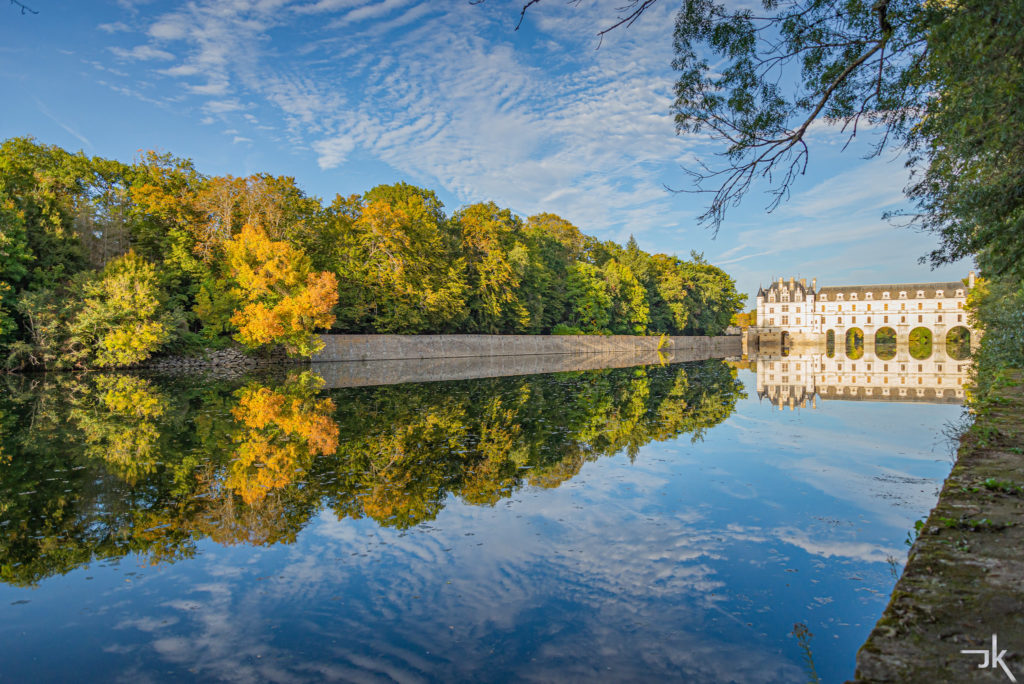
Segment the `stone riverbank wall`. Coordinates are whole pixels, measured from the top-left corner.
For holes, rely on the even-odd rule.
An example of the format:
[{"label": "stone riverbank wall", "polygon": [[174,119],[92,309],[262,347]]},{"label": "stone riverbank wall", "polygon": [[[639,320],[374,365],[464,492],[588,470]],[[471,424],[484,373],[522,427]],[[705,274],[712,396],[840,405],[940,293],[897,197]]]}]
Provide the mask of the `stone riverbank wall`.
[{"label": "stone riverbank wall", "polygon": [[328,362],[370,361],[405,359],[432,359],[543,355],[564,355],[661,352],[667,354],[683,356],[692,355],[694,360],[701,358],[740,356],[742,352],[741,336],[737,335],[712,337],[704,336],[676,336],[663,338],[652,336],[557,335],[553,336],[531,335],[323,335],[324,349],[312,358],[313,363]]}]

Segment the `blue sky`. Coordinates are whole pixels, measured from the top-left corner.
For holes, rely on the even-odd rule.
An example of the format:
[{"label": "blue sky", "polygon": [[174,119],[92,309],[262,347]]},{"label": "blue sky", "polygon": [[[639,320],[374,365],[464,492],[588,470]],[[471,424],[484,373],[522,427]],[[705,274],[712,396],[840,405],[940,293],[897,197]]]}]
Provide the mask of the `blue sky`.
[{"label": "blue sky", "polygon": [[23,134],[93,155],[129,160],[147,148],[192,158],[204,173],[244,175],[260,171],[293,176],[308,193],[325,198],[362,192],[377,184],[403,180],[435,190],[451,211],[466,203],[490,199],[525,216],[542,211],[560,214],[593,236],[624,242],[632,233],[645,250],[686,256],[693,248],[733,275],[748,294],[778,275],[812,278],[828,285],[951,279],[967,275],[968,262],[933,271],[916,260],[933,247],[934,238],[882,221],[882,212],[902,206],[908,172],[895,152],[865,161],[870,133],[842,152],[845,136],[823,124],[813,127],[809,171],[795,183],[790,202],[766,214],[769,197],[756,188],[729,216],[716,237],[696,224],[706,198],[666,191],[687,186],[681,166],[712,159],[719,147],[699,136],[676,136],[671,115],[673,1],[659,2],[633,26],[607,36],[598,50],[595,32],[611,24],[623,0],[584,0],[579,6],[548,0],[531,9],[520,31],[514,31],[521,0],[489,0],[478,6],[463,0],[199,0],[184,3],[154,0],[78,1],[24,0],[38,15],[20,14],[15,6],[0,5],[0,77],[6,97],[0,112],[0,139]]}]

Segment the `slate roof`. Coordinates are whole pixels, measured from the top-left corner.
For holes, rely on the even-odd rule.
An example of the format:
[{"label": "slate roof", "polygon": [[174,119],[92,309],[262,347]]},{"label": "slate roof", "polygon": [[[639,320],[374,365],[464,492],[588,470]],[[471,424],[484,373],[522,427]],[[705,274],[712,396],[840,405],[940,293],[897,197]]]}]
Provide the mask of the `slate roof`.
[{"label": "slate roof", "polygon": [[873,299],[882,299],[882,292],[890,292],[890,298],[898,298],[901,291],[906,291],[908,299],[916,298],[918,291],[923,290],[925,298],[935,298],[937,291],[941,290],[944,298],[952,298],[956,296],[956,290],[960,289],[966,293],[967,287],[962,281],[950,281],[946,282],[916,283],[866,285],[852,286],[839,286],[821,287],[818,291],[819,295],[827,295],[829,300],[834,300],[836,294],[842,293],[847,297],[853,293],[858,294],[858,299],[863,299],[867,293],[872,293]]}]

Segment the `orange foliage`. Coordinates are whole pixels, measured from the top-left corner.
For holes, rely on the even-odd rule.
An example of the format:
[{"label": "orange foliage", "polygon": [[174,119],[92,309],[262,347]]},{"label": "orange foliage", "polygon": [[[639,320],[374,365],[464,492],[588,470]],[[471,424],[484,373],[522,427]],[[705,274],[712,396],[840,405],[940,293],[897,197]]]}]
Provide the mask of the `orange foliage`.
[{"label": "orange foliage", "polygon": [[226,246],[227,267],[236,285],[235,292],[242,306],[234,312],[230,321],[239,329],[235,338],[250,347],[280,342],[292,354],[311,355],[323,346],[313,333],[316,328],[329,328],[335,321],[333,310],[338,300],[336,275],[328,272],[312,272],[309,258],[299,249],[285,242],[271,240],[263,230],[247,224]]},{"label": "orange foliage", "polygon": [[336,408],[332,400],[315,398],[318,387],[309,373],[291,377],[279,392],[264,386],[251,386],[242,390],[239,404],[231,412],[244,428],[226,484],[249,504],[262,500],[270,490],[284,488],[302,476],[314,456],[334,453],[338,446],[338,425],[330,416]]}]

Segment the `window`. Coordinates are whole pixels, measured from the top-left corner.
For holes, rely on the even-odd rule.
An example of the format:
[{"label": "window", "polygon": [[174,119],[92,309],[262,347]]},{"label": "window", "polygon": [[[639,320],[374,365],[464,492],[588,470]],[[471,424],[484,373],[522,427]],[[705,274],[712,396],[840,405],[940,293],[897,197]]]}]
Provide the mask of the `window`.
[{"label": "window", "polygon": [[837,311],[840,312],[842,312],[842,305],[838,305],[837,307]]},{"label": "window", "polygon": [[867,319],[867,323],[869,324],[871,323],[871,319],[870,315]]},{"label": "window", "polygon": [[937,372],[942,372],[942,366],[941,364],[937,364]]},{"label": "window", "polygon": [[923,322],[923,315],[919,315],[918,317],[918,321],[919,323]]},{"label": "window", "polygon": [[923,308],[923,303],[920,303],[919,301],[918,308],[920,310],[924,309]]},{"label": "window", "polygon": [[884,316],[884,323],[888,323],[889,322],[889,318],[888,316]]},{"label": "window", "polygon": [[886,303],[883,308],[884,308],[885,311],[888,311],[888,304]]},{"label": "window", "polygon": [[851,306],[852,311],[856,311],[857,309],[857,305],[855,304]]},{"label": "window", "polygon": [[888,364],[884,364],[883,369],[883,371],[888,372]]},{"label": "window", "polygon": [[768,319],[768,324],[771,326],[773,326],[775,321],[774,317],[772,317]]},{"label": "window", "polygon": [[906,291],[900,291],[899,294],[899,298],[904,299],[908,296],[907,295]]},{"label": "window", "polygon": [[842,301],[843,299],[843,295],[844,294],[840,293],[836,295],[836,299],[839,301]]},{"label": "window", "polygon": [[963,302],[958,302],[957,305],[958,310],[963,308]]},{"label": "window", "polygon": [[825,323],[825,318],[826,317],[822,316],[820,321],[823,326]]},{"label": "window", "polygon": [[857,320],[855,315],[851,318],[851,322],[855,324]]},{"label": "window", "polygon": [[962,314],[958,314],[957,317],[957,322],[962,322]]},{"label": "window", "polygon": [[789,309],[788,305],[782,305],[781,307],[781,311],[784,312],[784,313],[789,311]]},{"label": "window", "polygon": [[935,291],[935,296],[936,298],[940,298],[944,296],[943,295],[944,291],[940,289]]},{"label": "window", "polygon": [[858,298],[858,297],[857,293],[851,293],[850,298],[852,300],[857,300]]},{"label": "window", "polygon": [[823,301],[827,301],[828,299],[828,298],[827,294],[822,293],[820,296],[820,300]]},{"label": "window", "polygon": [[901,316],[901,323],[906,323],[906,316]]},{"label": "window", "polygon": [[788,325],[788,316],[782,316],[782,325]]},{"label": "window", "polygon": [[923,372],[923,364],[918,364],[918,372]]},{"label": "window", "polygon": [[925,295],[923,290],[918,290],[916,294],[917,297],[920,298],[924,298]]},{"label": "window", "polygon": [[942,302],[938,302],[937,304],[937,308],[941,310],[942,308]]},{"label": "window", "polygon": [[774,293],[770,293],[769,296],[769,300],[770,302],[774,302],[775,300],[775,295]]},{"label": "window", "polygon": [[865,294],[866,299],[871,300],[873,299],[873,293],[869,292]]},{"label": "window", "polygon": [[842,317],[838,317],[837,322],[837,324],[841,325],[843,321],[842,322]]},{"label": "window", "polygon": [[942,321],[943,323],[943,318],[941,314],[937,316],[937,322],[941,323]]},{"label": "window", "polygon": [[775,308],[773,307],[769,307],[769,313],[773,313],[775,312]]},{"label": "window", "polygon": [[903,310],[907,309],[906,308],[905,302],[900,304],[900,309]]},{"label": "window", "polygon": [[867,307],[867,311],[869,311],[869,313],[872,309],[871,304],[868,304]]},{"label": "window", "polygon": [[886,291],[882,293],[882,298],[885,299],[889,299],[890,297],[890,293]]},{"label": "window", "polygon": [[962,297],[964,296],[963,292],[965,292],[961,289],[957,289],[959,290],[956,290],[956,296],[958,297]]},{"label": "window", "polygon": [[801,319],[802,318],[798,317],[796,319],[796,324],[797,326],[801,325]]}]

